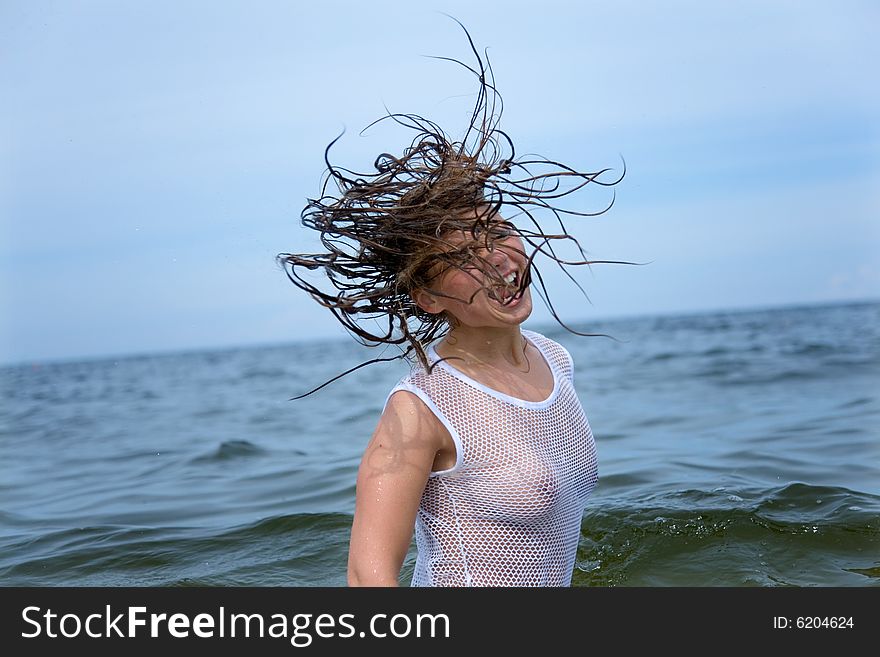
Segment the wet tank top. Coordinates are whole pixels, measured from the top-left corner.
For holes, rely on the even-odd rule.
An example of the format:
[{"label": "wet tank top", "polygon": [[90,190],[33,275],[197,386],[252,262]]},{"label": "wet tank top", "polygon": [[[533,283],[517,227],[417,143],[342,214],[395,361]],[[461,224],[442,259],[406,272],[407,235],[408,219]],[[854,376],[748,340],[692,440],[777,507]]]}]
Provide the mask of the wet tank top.
[{"label": "wet tank top", "polygon": [[[431,472],[421,498],[415,528],[417,555],[411,586],[570,586],[586,500],[596,484],[598,472],[594,437],[573,385],[573,364],[567,349],[538,333],[522,330],[523,335],[543,354],[553,374],[554,388],[547,400],[536,402],[521,400],[484,386],[453,367],[449,361],[439,361],[430,374],[418,366],[391,391],[406,390],[418,396],[449,431],[456,448],[456,463],[448,470]],[[440,360],[432,346],[427,351],[431,363]]]}]

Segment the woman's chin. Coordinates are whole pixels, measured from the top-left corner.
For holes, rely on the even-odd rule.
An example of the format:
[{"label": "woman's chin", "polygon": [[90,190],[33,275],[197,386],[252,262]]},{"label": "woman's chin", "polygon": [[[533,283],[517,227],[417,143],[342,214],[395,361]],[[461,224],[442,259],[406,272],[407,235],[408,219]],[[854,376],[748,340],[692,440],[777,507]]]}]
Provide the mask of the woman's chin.
[{"label": "woman's chin", "polygon": [[466,304],[456,312],[451,309],[447,310],[450,317],[450,325],[454,327],[487,328],[499,328],[505,326],[518,326],[528,319],[533,309],[530,293],[527,288],[522,294],[504,301],[497,300],[488,294],[476,299],[473,304]]},{"label": "woman's chin", "polygon": [[500,313],[505,319],[513,320],[517,324],[524,322],[530,315],[532,311],[532,303],[530,293],[527,288],[522,294],[516,295],[509,299],[501,301],[488,296],[488,302],[491,307],[496,313]]}]

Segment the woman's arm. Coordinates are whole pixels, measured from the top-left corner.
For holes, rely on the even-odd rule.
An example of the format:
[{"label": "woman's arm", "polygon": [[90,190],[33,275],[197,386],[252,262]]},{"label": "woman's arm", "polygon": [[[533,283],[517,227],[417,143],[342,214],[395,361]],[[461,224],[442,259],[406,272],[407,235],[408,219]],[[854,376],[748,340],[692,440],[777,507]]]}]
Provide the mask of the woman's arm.
[{"label": "woman's arm", "polygon": [[408,391],[398,391],[390,397],[372,438],[366,449],[358,471],[355,512],[351,536],[348,565],[348,582],[350,586],[397,586],[401,566],[411,543],[414,524],[421,496],[438,452],[444,447],[443,434],[438,429],[439,422],[418,397]]}]

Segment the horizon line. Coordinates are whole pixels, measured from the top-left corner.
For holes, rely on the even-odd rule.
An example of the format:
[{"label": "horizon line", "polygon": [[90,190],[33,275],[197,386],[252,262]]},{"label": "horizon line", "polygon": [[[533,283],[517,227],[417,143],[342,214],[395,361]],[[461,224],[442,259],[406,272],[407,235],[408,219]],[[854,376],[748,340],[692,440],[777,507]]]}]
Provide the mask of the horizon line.
[{"label": "horizon line", "polygon": [[[43,358],[27,358],[19,360],[0,361],[0,369],[12,369],[24,366],[64,365],[97,362],[111,360],[124,360],[155,357],[179,356],[192,354],[250,349],[274,348],[308,344],[336,343],[351,340],[349,336],[343,334],[331,338],[320,336],[293,338],[288,340],[268,342],[239,343],[211,346],[170,348],[100,354],[88,354]],[[572,326],[589,321],[609,322],[629,320],[676,317],[687,317],[718,314],[740,314],[754,312],[820,307],[880,304],[880,297],[869,298],[804,302],[788,302],[750,306],[736,306],[689,310],[623,313],[565,321]],[[560,326],[550,318],[536,323],[541,326]]]}]

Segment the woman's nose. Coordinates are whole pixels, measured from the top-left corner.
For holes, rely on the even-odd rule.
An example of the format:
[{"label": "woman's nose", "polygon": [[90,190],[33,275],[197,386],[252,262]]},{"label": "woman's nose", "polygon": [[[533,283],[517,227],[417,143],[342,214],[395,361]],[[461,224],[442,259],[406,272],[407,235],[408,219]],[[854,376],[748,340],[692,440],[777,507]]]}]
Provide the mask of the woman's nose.
[{"label": "woman's nose", "polygon": [[495,268],[500,269],[504,267],[509,263],[510,259],[509,255],[504,248],[502,249],[497,247],[491,249],[487,255],[487,259],[490,265],[491,265]]}]

